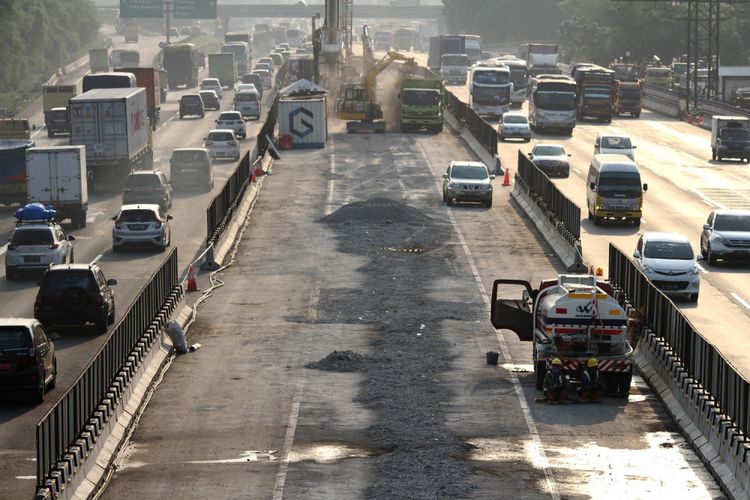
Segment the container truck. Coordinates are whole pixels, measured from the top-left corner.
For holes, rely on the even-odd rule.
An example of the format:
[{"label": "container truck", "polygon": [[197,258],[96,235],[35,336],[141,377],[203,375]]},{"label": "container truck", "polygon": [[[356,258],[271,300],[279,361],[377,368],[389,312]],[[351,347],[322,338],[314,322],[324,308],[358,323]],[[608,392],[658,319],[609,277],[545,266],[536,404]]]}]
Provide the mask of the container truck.
[{"label": "container truck", "polygon": [[527,46],[527,69],[528,77],[532,77],[541,74],[561,74],[561,71],[557,65],[558,61],[558,45],[554,44],[545,44],[529,43]]},{"label": "container truck", "polygon": [[436,36],[430,38],[430,48],[428,58],[428,68],[436,74],[440,72],[441,68],[441,57],[445,54],[466,54],[465,37],[461,35],[442,35]]},{"label": "container truck", "polygon": [[587,117],[593,117],[610,124],[612,119],[615,96],[615,88],[614,71],[600,66],[585,66],[577,69],[575,73],[575,78],[578,88],[577,94],[578,114],[578,119],[581,120]]},{"label": "container truck", "polygon": [[401,132],[408,132],[424,128],[430,133],[438,133],[442,131],[443,125],[442,107],[444,92],[443,82],[434,78],[423,78],[411,76],[401,80],[399,97],[400,109],[400,126]]},{"label": "container truck", "polygon": [[44,118],[48,136],[52,137],[57,133],[67,133],[69,130],[67,102],[77,94],[77,86],[73,84],[69,85],[44,85],[42,88],[42,98]]},{"label": "container truck", "polygon": [[163,48],[163,68],[167,71],[168,77],[168,87],[171,91],[181,85],[185,85],[188,88],[194,88],[198,83],[198,67],[195,60],[195,45],[187,43],[185,44],[178,44],[168,45]]},{"label": "container truck", "polygon": [[26,203],[39,202],[46,206],[51,205],[56,211],[56,216],[58,220],[70,219],[74,227],[81,228],[85,227],[88,207],[88,199],[86,153],[84,145],[38,148],[34,147],[26,150]]},{"label": "container truck", "polygon": [[91,73],[106,72],[110,70],[110,58],[109,49],[105,48],[89,49],[89,64]]},{"label": "container truck", "polygon": [[34,142],[29,140],[0,140],[0,203],[7,205],[18,203],[19,204],[25,203],[26,197],[26,151],[30,148],[34,147]]},{"label": "container truck", "polygon": [[234,53],[222,53],[218,54],[208,54],[209,74],[209,78],[218,78],[223,88],[224,87],[233,88],[237,78],[236,66]]},{"label": "container truck", "polygon": [[136,67],[127,67],[125,68],[119,68],[117,71],[132,73],[135,77],[138,86],[146,89],[149,123],[154,131],[160,119],[160,110],[162,101],[161,96],[160,72],[154,68]]},{"label": "container truck", "polygon": [[233,42],[229,43],[223,44],[221,48],[221,53],[232,53],[235,55],[236,75],[240,76],[248,73],[252,65],[249,46],[246,42]]},{"label": "container truck", "polygon": [[417,37],[417,33],[413,29],[405,28],[399,28],[394,32],[393,39],[393,46],[395,50],[400,50],[407,51],[411,50],[415,42]]},{"label": "container truck", "polygon": [[133,168],[151,168],[153,164],[153,155],[151,131],[148,123],[146,90],[142,88],[120,88],[116,89],[95,89],[70,100],[70,116],[71,122],[70,141],[72,145],[85,145],[89,188],[93,190],[96,183],[103,182],[122,181]]},{"label": "container truck", "polygon": [[[555,358],[562,362],[562,369],[568,377],[578,380],[589,359],[594,357],[598,360],[599,372],[606,385],[606,392],[622,397],[628,397],[633,371],[633,349],[626,337],[627,315],[616,299],[611,285],[591,275],[559,275],[554,279],[542,281],[538,289],[533,289],[529,281],[518,279],[499,279],[494,281],[491,304],[491,322],[496,329],[508,329],[517,334],[520,340],[533,343],[533,363],[536,388],[542,389],[545,376]],[[520,297],[504,298],[517,291],[519,287],[523,290]]]},{"label": "container truck", "polygon": [[711,129],[712,159],[720,161],[725,158],[737,158],[750,163],[750,119],[742,116],[712,116]]}]

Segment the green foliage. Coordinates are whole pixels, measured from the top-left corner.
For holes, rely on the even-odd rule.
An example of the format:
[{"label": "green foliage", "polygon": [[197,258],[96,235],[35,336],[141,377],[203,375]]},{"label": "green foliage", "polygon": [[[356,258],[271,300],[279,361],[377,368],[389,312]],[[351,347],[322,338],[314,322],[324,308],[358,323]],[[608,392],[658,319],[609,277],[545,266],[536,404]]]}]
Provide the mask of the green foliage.
[{"label": "green foliage", "polygon": [[55,69],[68,63],[70,56],[94,38],[99,27],[96,17],[96,10],[91,0],[0,0],[0,9],[0,92],[5,93],[20,91],[29,91],[37,87],[53,73]]}]

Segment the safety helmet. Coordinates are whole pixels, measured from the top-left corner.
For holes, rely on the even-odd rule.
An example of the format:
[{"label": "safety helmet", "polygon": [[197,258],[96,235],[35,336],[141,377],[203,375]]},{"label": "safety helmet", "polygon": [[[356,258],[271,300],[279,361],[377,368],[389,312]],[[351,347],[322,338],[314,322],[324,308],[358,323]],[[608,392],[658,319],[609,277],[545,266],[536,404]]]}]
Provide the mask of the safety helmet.
[{"label": "safety helmet", "polygon": [[593,367],[598,366],[598,361],[597,359],[592,357],[587,362],[587,366],[589,367]]},{"label": "safety helmet", "polygon": [[554,358],[552,361],[552,365],[554,365],[561,366],[562,364],[561,360],[558,358]]}]

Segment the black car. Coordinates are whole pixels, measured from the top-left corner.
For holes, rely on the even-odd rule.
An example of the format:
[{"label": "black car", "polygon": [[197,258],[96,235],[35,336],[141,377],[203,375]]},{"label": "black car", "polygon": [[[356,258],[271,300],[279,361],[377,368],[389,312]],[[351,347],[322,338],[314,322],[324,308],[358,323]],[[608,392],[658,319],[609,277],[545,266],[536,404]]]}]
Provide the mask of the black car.
[{"label": "black car", "polygon": [[211,90],[200,90],[199,94],[204,104],[205,110],[220,110],[221,104],[219,99],[215,91]]},{"label": "black car", "polygon": [[172,188],[169,181],[164,173],[159,170],[143,170],[131,172],[126,181],[122,197],[122,204],[158,204],[166,212],[172,205]]},{"label": "black car", "polygon": [[32,392],[39,402],[43,401],[47,390],[54,388],[56,382],[57,366],[54,346],[41,323],[33,318],[0,318],[0,389],[4,392]]},{"label": "black car", "polygon": [[188,94],[181,97],[179,103],[179,116],[181,120],[188,115],[196,115],[202,118],[205,116],[205,109],[203,101],[199,94]]},{"label": "black car", "polygon": [[254,84],[261,98],[263,97],[263,88],[261,79],[258,74],[249,73],[242,76],[241,79],[242,83],[247,83]]},{"label": "black car", "polygon": [[100,333],[106,332],[108,325],[113,323],[115,318],[115,297],[112,288],[117,282],[113,279],[107,279],[97,263],[88,264],[63,264],[51,265],[46,271],[40,283],[34,307],[34,317],[42,323],[48,330],[63,326],[80,326],[92,322]]}]

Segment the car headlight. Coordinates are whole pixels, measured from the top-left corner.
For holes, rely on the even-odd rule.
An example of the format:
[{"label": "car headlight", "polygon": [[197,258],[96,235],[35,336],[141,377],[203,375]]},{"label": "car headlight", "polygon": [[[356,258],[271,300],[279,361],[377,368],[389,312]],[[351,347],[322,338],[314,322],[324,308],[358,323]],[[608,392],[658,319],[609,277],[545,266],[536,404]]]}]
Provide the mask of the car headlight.
[{"label": "car headlight", "polygon": [[653,269],[648,265],[644,264],[642,266],[642,270],[644,273],[645,274],[651,274],[653,273]]},{"label": "car headlight", "polygon": [[699,267],[697,265],[692,268],[692,270],[687,274],[692,275],[698,275],[700,271]]},{"label": "car headlight", "polygon": [[640,206],[638,204],[634,204],[629,207],[629,211],[630,210],[636,211],[640,209]]},{"label": "car headlight", "polygon": [[710,240],[715,241],[725,245],[729,243],[728,242],[722,235],[715,233],[711,235]]}]

